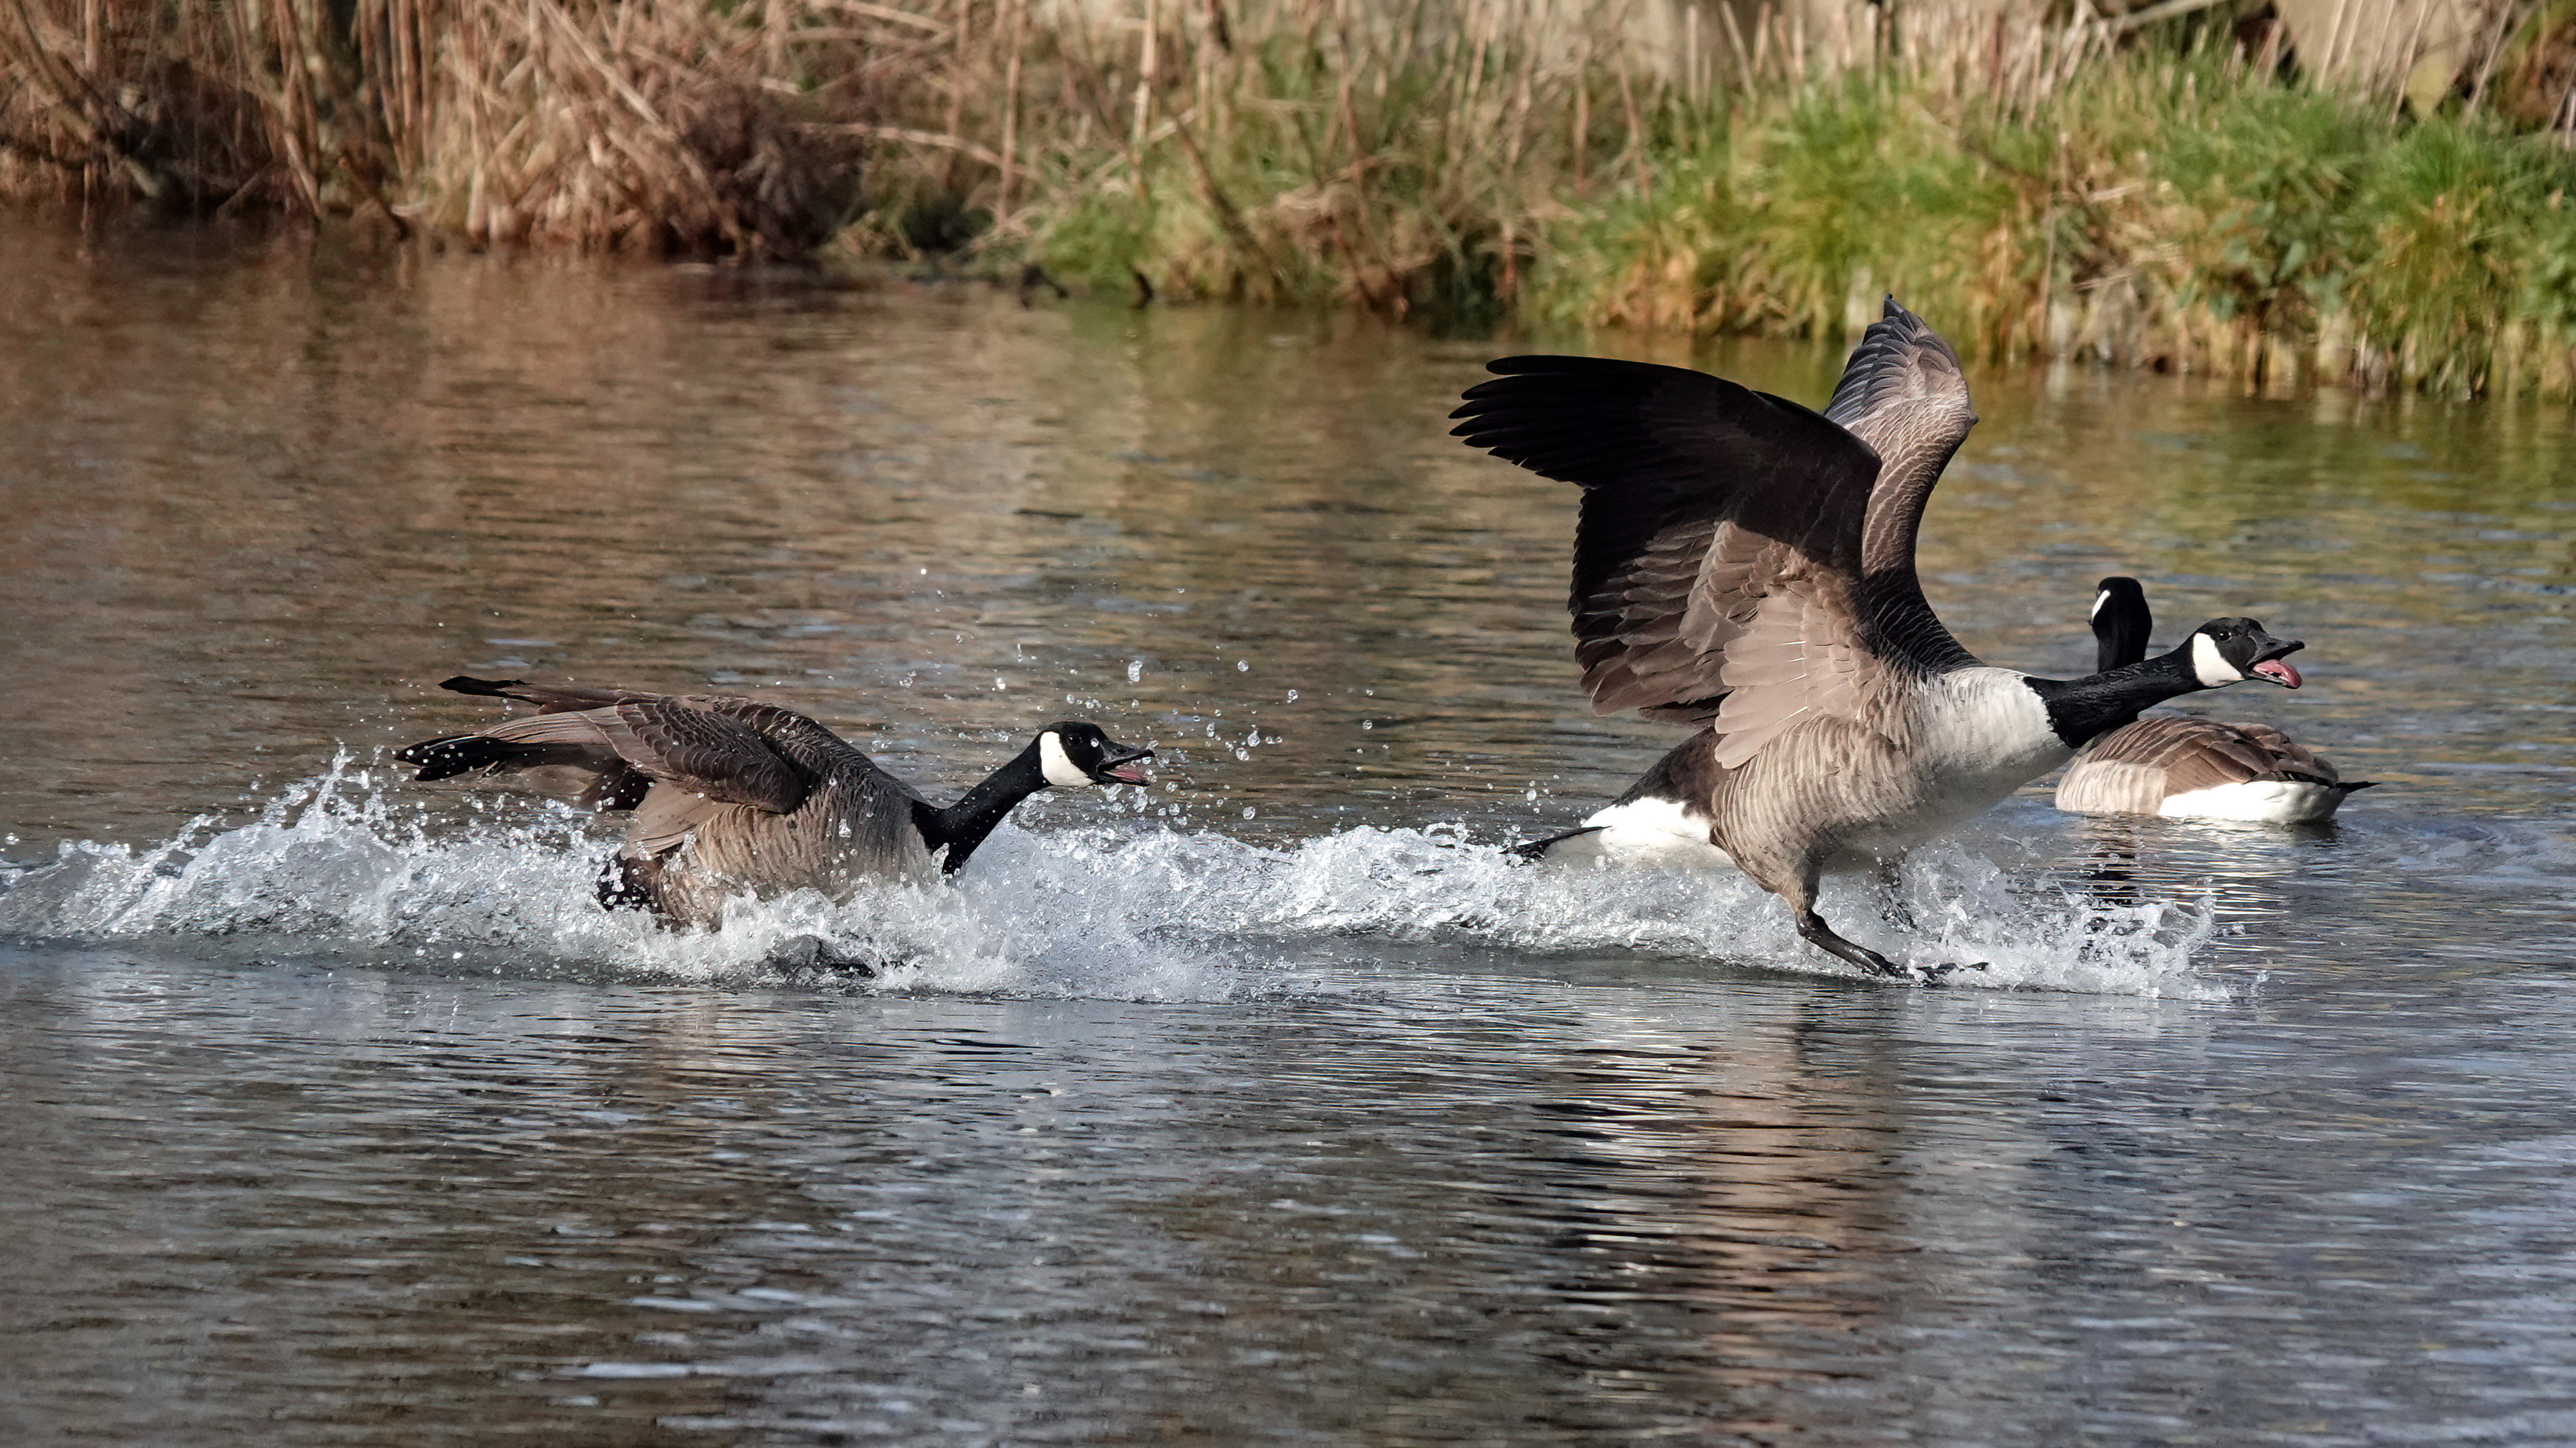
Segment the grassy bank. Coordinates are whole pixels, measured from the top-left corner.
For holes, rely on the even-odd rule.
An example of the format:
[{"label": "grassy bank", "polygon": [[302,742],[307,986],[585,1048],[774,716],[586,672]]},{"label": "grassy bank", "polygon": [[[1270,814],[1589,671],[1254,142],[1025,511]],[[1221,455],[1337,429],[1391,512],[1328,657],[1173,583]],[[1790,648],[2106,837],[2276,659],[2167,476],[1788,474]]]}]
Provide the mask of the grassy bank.
[{"label": "grassy bank", "polygon": [[1008,276],[1033,263],[1064,284],[1139,296],[1342,303],[1477,324],[1506,318],[1832,337],[1850,331],[1892,289],[1979,353],[2193,369],[2276,389],[2319,382],[2576,396],[2576,162],[2567,148],[2576,4],[2508,5],[2453,89],[2400,102],[2404,65],[2327,88],[2303,82],[2281,35],[2184,20],[2136,26],[1918,5],[1814,10],[1815,22],[1616,0],[1563,9],[1541,0],[635,0],[270,0],[222,9],[116,0],[14,0],[0,18],[0,186],[209,208],[340,214],[480,245],[554,244],[758,258],[827,250],[943,260]]},{"label": "grassy bank", "polygon": [[[2576,396],[2576,165],[2565,130],[2514,120],[2514,109],[2563,120],[2564,73],[2509,65],[2532,48],[2502,46],[2479,91],[2413,116],[2389,84],[2320,89],[2226,27],[2122,38],[2105,26],[1933,13],[1906,26],[1860,6],[1843,30],[1797,34],[1783,23],[1683,37],[1678,64],[1650,70],[1615,22],[1572,33],[1467,0],[1359,23],[1343,8],[1270,9],[1267,29],[1222,37],[1180,26],[1157,55],[1114,65],[1101,38],[1062,33],[1013,51],[1018,80],[968,86],[978,97],[1057,89],[1045,128],[1017,125],[1018,183],[984,194],[996,217],[980,244],[1103,289],[1143,277],[1164,294],[1361,303],[1390,311],[1799,336],[1855,334],[1891,289],[1985,356],[2085,358],[2230,376],[2276,390],[2319,382]],[[963,125],[1013,129],[968,107]]]}]

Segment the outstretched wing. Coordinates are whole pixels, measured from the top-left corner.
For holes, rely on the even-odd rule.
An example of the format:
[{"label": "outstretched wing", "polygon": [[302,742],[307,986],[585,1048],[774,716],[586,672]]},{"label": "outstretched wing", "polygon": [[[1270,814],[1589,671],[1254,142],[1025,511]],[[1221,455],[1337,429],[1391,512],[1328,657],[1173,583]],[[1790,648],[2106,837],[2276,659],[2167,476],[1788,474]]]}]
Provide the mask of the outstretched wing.
[{"label": "outstretched wing", "polygon": [[1947,342],[1890,297],[1848,360],[1824,415],[1872,449],[1882,459],[1862,523],[1859,600],[1874,647],[1931,671],[1972,666],[1978,661],[1955,641],[1933,613],[1921,591],[1914,558],[1920,523],[1934,485],[1976,421],[1959,359]]},{"label": "outstretched wing", "polygon": [[1583,486],[1570,605],[1585,684],[1599,713],[1634,707],[1653,717],[1712,724],[1722,765],[1740,765],[1784,730],[1813,715],[1856,718],[1868,675],[1892,667],[1927,671],[1969,660],[1923,606],[1909,555],[1923,500],[1966,424],[1943,439],[1924,404],[1940,396],[1938,363],[1958,372],[1948,348],[1899,309],[1912,334],[1882,321],[1864,341],[1836,394],[1847,415],[1894,448],[1909,472],[1890,501],[1880,454],[1869,436],[1786,400],[1691,370],[1600,359],[1526,356],[1490,364],[1500,377],[1469,390],[1454,435],[1536,472]]},{"label": "outstretched wing", "polygon": [[529,683],[522,680],[488,680],[459,674],[441,681],[441,689],[482,697],[504,698],[537,706],[541,712],[570,712],[610,706],[628,700],[650,700],[675,697],[633,690]]},{"label": "outstretched wing", "polygon": [[490,683],[460,677],[446,682],[454,690],[533,702],[548,711],[505,721],[475,734],[431,740],[396,751],[396,757],[419,767],[418,779],[435,780],[479,769],[502,772],[546,766],[572,766],[600,776],[629,808],[635,802],[621,780],[636,774],[713,800],[782,813],[795,809],[809,793],[815,777],[780,751],[765,731],[800,726],[820,733],[822,727],[786,710],[737,699]]}]

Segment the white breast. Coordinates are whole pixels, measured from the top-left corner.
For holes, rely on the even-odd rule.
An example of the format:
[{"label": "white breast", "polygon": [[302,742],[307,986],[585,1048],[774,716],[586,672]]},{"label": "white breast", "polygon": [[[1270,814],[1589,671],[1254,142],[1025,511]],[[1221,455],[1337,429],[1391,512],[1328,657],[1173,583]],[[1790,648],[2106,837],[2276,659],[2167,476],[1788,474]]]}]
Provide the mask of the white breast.
[{"label": "white breast", "polygon": [[2067,762],[2074,752],[2050,727],[2045,703],[2024,681],[2028,676],[2005,668],[1977,667],[1942,675],[1931,683],[1919,707],[1916,755],[1926,773],[1967,794],[1998,800],[2028,781]]},{"label": "white breast", "polygon": [[1914,735],[1904,763],[1912,782],[1870,825],[1848,837],[1851,846],[1869,855],[1893,856],[1931,839],[1999,803],[2019,787],[2066,763],[2073,752],[2050,727],[2045,704],[2017,671],[1982,666],[1944,674],[1928,682],[1914,709]]}]

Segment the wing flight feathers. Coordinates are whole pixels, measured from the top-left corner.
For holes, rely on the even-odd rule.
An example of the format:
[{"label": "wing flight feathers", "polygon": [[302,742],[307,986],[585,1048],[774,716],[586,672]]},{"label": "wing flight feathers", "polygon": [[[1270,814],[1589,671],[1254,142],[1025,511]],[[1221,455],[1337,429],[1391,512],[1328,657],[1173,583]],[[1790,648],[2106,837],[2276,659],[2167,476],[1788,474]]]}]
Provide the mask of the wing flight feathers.
[{"label": "wing flight feathers", "polygon": [[638,694],[604,707],[543,713],[506,721],[484,731],[486,737],[518,745],[572,745],[604,750],[636,772],[710,799],[784,813],[800,805],[811,787],[811,775],[781,755],[755,727],[708,706],[741,702]]},{"label": "wing flight feathers", "polygon": [[1489,364],[1498,377],[1467,390],[1452,435],[1535,472],[1582,486],[1570,601],[1578,662],[1597,713],[1635,708],[1651,717],[1712,723],[1720,764],[1739,766],[1781,733],[1814,717],[1859,718],[1870,673],[1889,666],[1924,675],[1977,662],[1949,636],[1922,597],[1913,562],[1914,539],[1931,487],[1975,420],[1957,357],[1945,341],[1891,299],[1854,352],[1825,414],[1697,371],[1626,361],[1550,356],[1513,357]]},{"label": "wing flight feathers", "polygon": [[1808,600],[1842,595],[1859,566],[1861,520],[1879,460],[1865,444],[1809,408],[1698,372],[1643,363],[1571,357],[1520,357],[1490,364],[1500,376],[1467,391],[1454,436],[1543,475],[1583,486],[1570,599],[1579,661],[1597,713],[1637,708],[1659,718],[1706,719],[1737,683],[1725,677],[1729,645],[1791,597],[1798,617],[1817,617]]},{"label": "wing flight feathers", "polygon": [[1859,598],[1878,646],[1927,670],[1972,666],[1977,662],[1942,626],[1922,595],[1914,558],[1920,523],[1934,485],[1976,421],[1959,359],[1947,342],[1890,297],[1852,354],[1824,414],[1870,446],[1884,461],[1862,522]]}]

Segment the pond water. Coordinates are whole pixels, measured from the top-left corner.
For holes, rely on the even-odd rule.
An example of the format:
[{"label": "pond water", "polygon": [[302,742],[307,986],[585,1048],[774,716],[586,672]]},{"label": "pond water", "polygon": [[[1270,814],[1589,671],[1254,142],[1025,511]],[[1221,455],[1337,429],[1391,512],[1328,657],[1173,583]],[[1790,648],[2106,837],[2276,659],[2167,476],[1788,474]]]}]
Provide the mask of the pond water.
[{"label": "pond water", "polygon": [[[2312,832],[2077,821],[2034,786],[1914,864],[1915,938],[1835,895],[1827,912],[1873,944],[1990,965],[1941,990],[1872,985],[1798,944],[1776,904],[1732,878],[1518,868],[1499,847],[1580,819],[1673,743],[1672,730],[1587,713],[1562,628],[1572,492],[1457,447],[1444,415],[1490,354],[1534,346],[1694,360],[1669,338],[1440,339],[1346,317],[1040,303],[963,284],[822,289],[784,278],[366,252],[198,232],[96,237],[0,218],[0,849],[2,1437],[19,1444],[1631,1444],[2504,1443],[2576,1441],[2576,907],[2574,459],[2563,406],[2242,395],[2190,379],[1998,369],[1973,378],[1982,422],[1930,508],[1923,562],[1936,607],[1987,660],[2080,674],[2094,579],[2144,576],[2166,627],[2242,612],[2308,641],[2306,690],[2202,696],[2197,711],[2276,721],[2377,787]],[[591,905],[590,872],[613,838],[546,798],[411,785],[384,750],[493,716],[433,685],[454,672],[761,694],[812,712],[942,798],[1066,715],[1158,747],[1152,787],[1035,800],[948,889],[754,909],[715,935],[671,936]],[[907,960],[876,982],[804,978],[761,963],[785,936],[870,935]],[[1838,356],[1737,346],[1695,360],[1773,391],[1820,402]]]}]

